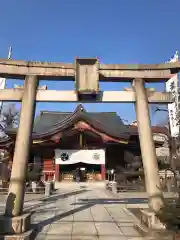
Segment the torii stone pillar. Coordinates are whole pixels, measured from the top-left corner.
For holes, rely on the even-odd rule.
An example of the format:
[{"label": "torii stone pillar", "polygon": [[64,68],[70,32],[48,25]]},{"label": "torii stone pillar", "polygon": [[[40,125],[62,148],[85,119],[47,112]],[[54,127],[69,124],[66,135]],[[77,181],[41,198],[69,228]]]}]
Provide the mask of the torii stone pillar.
[{"label": "torii stone pillar", "polygon": [[38,77],[29,75],[31,76],[26,76],[25,81],[24,91],[20,116],[20,122],[17,134],[14,153],[12,170],[8,196],[7,198],[5,214],[7,216],[18,216],[22,214],[23,208],[25,189],[26,176],[29,157],[29,152],[31,144],[31,138],[34,116],[36,93],[38,82]]},{"label": "torii stone pillar", "polygon": [[143,79],[134,79],[133,83],[133,87],[135,92],[136,102],[136,111],[138,126],[139,135],[141,150],[142,159],[143,163],[145,178],[146,186],[146,190],[148,194],[149,201],[149,205],[156,213],[163,205],[163,196],[162,192],[160,188],[160,180],[158,170],[158,165],[156,155],[155,147],[151,128],[148,103],[147,94]]}]

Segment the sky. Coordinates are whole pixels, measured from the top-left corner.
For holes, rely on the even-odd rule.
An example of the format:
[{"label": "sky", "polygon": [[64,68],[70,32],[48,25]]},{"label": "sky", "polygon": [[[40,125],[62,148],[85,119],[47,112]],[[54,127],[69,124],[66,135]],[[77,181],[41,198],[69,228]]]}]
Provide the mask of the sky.
[{"label": "sky", "polygon": [[[57,62],[73,62],[76,56],[83,57],[98,57],[101,63],[161,63],[167,61],[180,47],[179,12],[180,4],[179,0],[117,0],[93,0],[89,1],[79,0],[33,0],[29,1],[21,0],[7,0],[1,1],[0,42],[0,58],[6,58],[8,53],[8,47],[12,46],[13,50],[12,55],[12,59],[21,60],[52,61]],[[136,117],[133,104],[120,104],[85,104],[85,108],[89,111],[108,111],[117,112],[125,122],[131,123]],[[73,111],[77,104],[73,103],[38,103],[36,109],[36,114],[43,110],[62,111]],[[72,90],[74,85],[72,82],[53,81],[41,81],[39,85],[47,85],[48,89],[67,90]],[[123,90],[124,87],[131,86],[127,83],[100,83],[101,90]],[[163,121],[166,116],[166,112],[154,113],[153,107],[150,107],[152,125],[157,124]],[[6,88],[10,88],[17,84],[24,84],[19,80],[8,80]],[[165,88],[163,83],[157,84],[148,84],[147,87],[155,87],[157,91],[161,91]]]}]

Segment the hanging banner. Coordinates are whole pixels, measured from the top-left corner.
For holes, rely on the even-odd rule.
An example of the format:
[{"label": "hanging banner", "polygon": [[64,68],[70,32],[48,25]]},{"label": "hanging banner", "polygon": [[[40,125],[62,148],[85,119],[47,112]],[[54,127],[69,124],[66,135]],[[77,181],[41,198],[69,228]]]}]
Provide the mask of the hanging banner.
[{"label": "hanging banner", "polygon": [[96,150],[95,149],[91,150],[68,150],[56,149],[55,152],[55,163],[58,164],[64,165],[80,163],[93,164],[97,164],[97,165],[101,164],[105,164],[105,151],[104,149],[100,149]]},{"label": "hanging banner", "polygon": [[177,137],[179,134],[179,127],[180,129],[179,123],[178,110],[179,112],[178,105],[178,94],[179,96],[178,89],[178,74],[176,74],[170,79],[166,82],[166,90],[167,92],[171,92],[173,96],[173,103],[169,104],[168,105],[169,118],[170,124],[171,136],[173,137]]},{"label": "hanging banner", "polygon": [[[166,90],[167,92],[171,92],[173,96],[173,103],[169,104],[168,105],[169,118],[171,135],[172,137],[176,137],[179,136],[179,127],[180,129],[179,120],[179,83],[179,74],[175,74],[173,77],[166,82]],[[172,56],[168,62],[168,63],[177,62],[178,60],[178,51],[176,51],[173,57]]]}]

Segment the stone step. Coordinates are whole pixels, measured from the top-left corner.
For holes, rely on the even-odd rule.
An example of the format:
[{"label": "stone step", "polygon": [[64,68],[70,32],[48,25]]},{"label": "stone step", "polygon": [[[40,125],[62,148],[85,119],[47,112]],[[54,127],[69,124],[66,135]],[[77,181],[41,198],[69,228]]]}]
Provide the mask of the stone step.
[{"label": "stone step", "polygon": [[32,239],[31,237],[33,233],[33,230],[30,230],[21,234],[6,235],[0,235],[0,240],[28,240]]},{"label": "stone step", "polygon": [[144,240],[178,240],[180,239],[180,235],[178,236],[175,232],[166,230],[153,230],[149,229],[144,225],[140,223],[136,223],[134,226],[135,230],[137,230],[137,232],[138,232],[142,235]]}]

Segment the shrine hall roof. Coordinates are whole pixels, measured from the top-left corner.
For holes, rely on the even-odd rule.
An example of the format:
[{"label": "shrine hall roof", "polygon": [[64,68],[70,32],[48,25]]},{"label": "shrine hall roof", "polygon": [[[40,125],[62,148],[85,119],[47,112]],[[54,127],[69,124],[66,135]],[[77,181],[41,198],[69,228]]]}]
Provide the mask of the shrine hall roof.
[{"label": "shrine hall roof", "polygon": [[[67,131],[72,129],[74,125],[80,121],[87,123],[91,128],[96,130],[100,133],[103,133],[111,137],[116,141],[117,140],[124,139],[125,141],[130,140],[130,136],[138,136],[138,129],[136,125],[125,125],[121,119],[116,112],[87,112],[81,104],[77,106],[74,112],[60,112],[42,111],[39,116],[35,119],[34,127],[32,137],[33,140],[47,140],[57,133],[63,131]],[[14,145],[13,144],[17,131],[17,129],[8,129],[7,127],[6,132],[8,137],[0,139],[0,148],[7,148]],[[167,135],[167,129],[164,127],[152,127],[152,133],[162,133]]]},{"label": "shrine hall roof", "polygon": [[90,125],[94,128],[103,133],[105,133],[113,137],[118,138],[123,138],[128,139],[131,134],[132,134],[133,130],[128,127],[130,126],[125,125],[117,114],[116,112],[87,112],[81,104],[79,105],[78,105],[74,112],[60,112],[42,111],[35,121],[33,133],[36,135],[41,135],[52,134],[58,131],[60,131],[66,129],[71,126],[75,123],[79,121],[84,121]]}]

